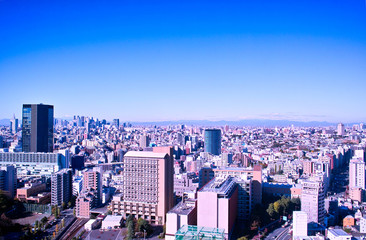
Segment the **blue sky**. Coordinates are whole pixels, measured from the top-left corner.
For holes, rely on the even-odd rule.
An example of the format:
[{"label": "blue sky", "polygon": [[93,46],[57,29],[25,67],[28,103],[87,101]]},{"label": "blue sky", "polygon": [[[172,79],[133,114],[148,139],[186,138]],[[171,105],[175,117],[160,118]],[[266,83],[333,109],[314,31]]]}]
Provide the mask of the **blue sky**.
[{"label": "blue sky", "polygon": [[366,2],[362,0],[349,0],[313,1],[309,0],[285,1],[269,0],[225,1],[35,1],[1,0],[0,5],[0,81],[1,97],[0,118],[10,118],[14,112],[20,119],[22,103],[45,103],[55,105],[55,117],[83,115],[109,119],[119,118],[123,121],[194,120],[234,120],[250,118],[355,122],[366,122]]}]

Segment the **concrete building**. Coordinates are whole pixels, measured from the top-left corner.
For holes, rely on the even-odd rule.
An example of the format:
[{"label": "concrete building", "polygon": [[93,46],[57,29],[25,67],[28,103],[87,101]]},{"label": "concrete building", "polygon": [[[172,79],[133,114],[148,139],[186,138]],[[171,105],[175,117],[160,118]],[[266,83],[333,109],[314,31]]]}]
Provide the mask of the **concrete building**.
[{"label": "concrete building", "polygon": [[144,134],[145,135],[141,135],[140,138],[139,145],[141,148],[145,148],[149,146],[150,142],[150,140],[149,136],[148,136]]},{"label": "concrete building", "polygon": [[327,238],[330,240],[350,240],[352,239],[352,235],[349,234],[344,231],[345,230],[339,229],[329,229],[327,233]]},{"label": "concrete building", "polygon": [[302,211],[294,211],[293,214],[293,237],[304,237],[308,235],[307,230],[307,223],[308,225],[307,217],[307,213]]},{"label": "concrete building", "polygon": [[18,132],[18,119],[15,118],[15,114],[12,119],[10,121],[10,132],[12,132],[14,134]]},{"label": "concrete building", "polygon": [[345,134],[345,128],[344,124],[340,123],[337,125],[337,135],[342,136]]},{"label": "concrete building", "polygon": [[27,202],[34,199],[34,197],[41,193],[46,191],[46,184],[42,182],[29,182],[31,183],[27,183],[24,187],[20,188],[17,189],[17,193],[16,198],[23,202]]},{"label": "concrete building", "polygon": [[105,219],[102,222],[102,223],[101,229],[108,230],[106,229],[111,229],[120,228],[121,227],[122,219],[123,219],[122,216],[117,216],[107,215]]},{"label": "concrete building", "polygon": [[361,217],[360,220],[360,233],[366,233],[366,217]]},{"label": "concrete building", "polygon": [[73,192],[72,194],[75,196],[78,196],[82,190],[83,186],[83,178],[79,177],[77,177],[73,180],[72,184]]},{"label": "concrete building", "polygon": [[346,216],[343,220],[343,228],[350,228],[354,226],[355,224],[355,218],[353,216],[350,215]]},{"label": "concrete building", "polygon": [[199,174],[199,188],[201,188],[209,182],[214,178],[214,173],[211,167],[204,167],[200,169]]},{"label": "concrete building", "polygon": [[14,198],[16,196],[17,186],[17,174],[16,170],[14,166],[10,165],[11,166],[4,166],[0,167],[0,190],[4,191],[10,198]]},{"label": "concrete building", "polygon": [[66,168],[66,164],[62,161],[61,154],[57,153],[34,153],[12,152],[0,152],[0,166],[14,165],[17,171],[17,177],[33,176],[38,177],[43,176],[47,176],[51,177],[52,173],[59,171],[63,168]]},{"label": "concrete building", "polygon": [[233,168],[229,167],[225,168],[218,168],[213,170],[214,172],[215,177],[220,176],[228,176],[237,177],[241,178],[243,176],[247,176],[247,178],[251,180],[251,209],[257,204],[261,204],[262,202],[262,169],[260,165],[255,165],[255,166],[248,168]]},{"label": "concrete building", "polygon": [[197,226],[216,228],[221,228],[225,230],[225,234],[228,238],[233,228],[237,216],[237,212],[238,190],[237,185],[232,177],[228,176],[221,177],[216,177],[203,187],[198,193],[197,216]]},{"label": "concrete building", "polygon": [[98,207],[102,202],[102,181],[100,172],[94,171],[90,169],[84,172],[83,173],[83,189],[86,193],[93,192],[94,198],[94,204],[90,207]]},{"label": "concrete building", "polygon": [[356,159],[351,159],[350,163],[349,164],[349,187],[351,188],[358,187],[364,190],[365,188],[365,162],[360,159]]},{"label": "concrete building", "polygon": [[354,201],[362,202],[362,198],[364,190],[362,188],[358,187],[351,187],[350,189],[349,187],[348,193],[348,197]]},{"label": "concrete building", "polygon": [[321,182],[317,182],[305,181],[302,186],[301,205],[301,211],[307,213],[308,218],[308,222],[315,222],[321,224],[323,224],[325,215],[325,201],[324,184]]},{"label": "concrete building", "polygon": [[124,174],[123,199],[113,198],[111,205],[113,213],[121,214],[125,218],[131,214],[137,218],[142,218],[153,224],[163,225],[165,222],[166,214],[171,207],[173,202],[173,163],[171,158],[165,151],[173,148],[162,149],[157,149],[165,153],[134,151],[127,152],[124,157]]},{"label": "concrete building", "polygon": [[63,204],[63,203],[68,204],[68,203],[71,199],[72,195],[72,170],[70,169],[63,169],[58,172],[51,175],[51,205],[57,205],[59,206]]},{"label": "concrete building", "polygon": [[53,152],[53,135],[54,113],[54,109],[52,105],[34,104],[24,104],[22,114],[22,146],[23,152]]},{"label": "concrete building", "polygon": [[78,198],[77,197],[76,202],[75,211],[76,217],[83,218],[89,218],[90,216],[90,211],[95,205],[95,197],[94,195],[90,193],[82,192]]},{"label": "concrete building", "polygon": [[185,199],[179,203],[167,213],[166,220],[166,232],[165,239],[170,240],[174,240],[176,232],[184,225],[197,225],[197,212],[196,199]]},{"label": "concrete building", "polygon": [[198,186],[198,179],[195,173],[184,173],[182,174],[178,174],[174,176],[174,191],[176,196],[183,196],[183,194],[188,192],[195,191],[197,190]]}]

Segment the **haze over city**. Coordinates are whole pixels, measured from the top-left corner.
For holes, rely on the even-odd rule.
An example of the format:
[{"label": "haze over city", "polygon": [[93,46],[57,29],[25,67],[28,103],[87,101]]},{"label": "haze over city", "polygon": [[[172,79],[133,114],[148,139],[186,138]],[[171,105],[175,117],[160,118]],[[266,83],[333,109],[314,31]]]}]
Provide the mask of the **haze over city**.
[{"label": "haze over city", "polygon": [[67,118],[76,115],[93,116],[110,120],[118,118],[128,121],[198,120],[280,119],[302,121],[361,122],[366,120],[366,112],[362,111],[366,102],[364,91],[366,87],[366,11],[364,0],[345,1],[224,1],[181,1],[177,2],[163,1],[91,1],[0,1],[0,80],[3,103],[0,109],[0,118],[21,117],[21,104],[26,103],[42,103],[55,105],[55,118]]}]

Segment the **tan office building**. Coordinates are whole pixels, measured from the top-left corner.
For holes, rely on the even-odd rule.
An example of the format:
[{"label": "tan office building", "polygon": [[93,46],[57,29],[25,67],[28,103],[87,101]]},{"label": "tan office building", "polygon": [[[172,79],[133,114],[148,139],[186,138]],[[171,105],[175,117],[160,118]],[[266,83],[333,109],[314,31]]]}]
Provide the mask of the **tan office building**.
[{"label": "tan office building", "polygon": [[172,180],[173,166],[170,155],[165,152],[161,153],[144,151],[130,151],[125,154],[124,159],[124,177],[123,196],[119,198],[113,198],[111,205],[112,212],[120,214],[125,218],[132,214],[136,218],[142,218],[153,224],[163,225],[165,222],[166,213],[170,210],[172,203],[173,195]]}]

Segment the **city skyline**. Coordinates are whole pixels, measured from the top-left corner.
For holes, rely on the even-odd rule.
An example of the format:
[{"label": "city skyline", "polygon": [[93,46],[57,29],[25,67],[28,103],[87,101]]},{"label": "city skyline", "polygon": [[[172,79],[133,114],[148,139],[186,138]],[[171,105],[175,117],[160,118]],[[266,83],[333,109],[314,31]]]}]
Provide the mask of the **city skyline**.
[{"label": "city skyline", "polygon": [[75,3],[56,1],[51,3],[6,1],[0,1],[0,39],[0,83],[3,90],[3,99],[7,99],[0,109],[0,119],[10,119],[14,114],[21,120],[21,106],[26,103],[37,104],[41,103],[55,105],[55,118],[71,117],[75,115],[91,116],[111,120],[115,118],[138,122],[175,120],[224,120],[261,119],[303,121],[354,122],[366,122],[366,113],[361,111],[366,102],[364,77],[366,73],[366,10],[364,1],[325,1],[321,3],[314,1],[264,1],[260,3],[254,1],[222,3],[216,2],[175,3],[160,1],[153,4],[144,1],[136,2],[87,3],[82,1]]}]

